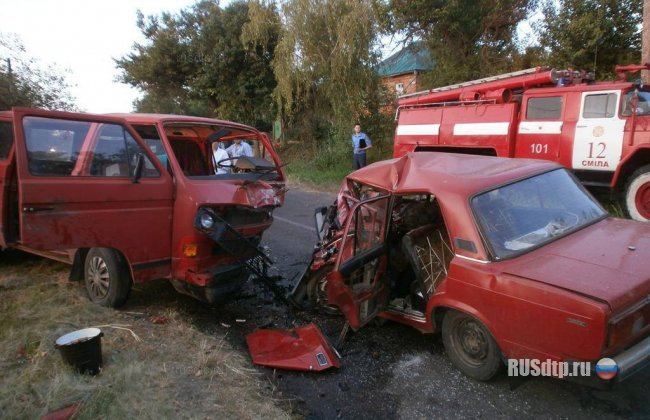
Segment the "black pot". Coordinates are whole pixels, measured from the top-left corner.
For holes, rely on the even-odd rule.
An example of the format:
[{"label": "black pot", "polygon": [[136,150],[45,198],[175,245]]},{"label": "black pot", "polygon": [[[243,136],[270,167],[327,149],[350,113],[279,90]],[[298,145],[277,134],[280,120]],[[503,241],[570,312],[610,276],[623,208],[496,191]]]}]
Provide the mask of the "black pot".
[{"label": "black pot", "polygon": [[64,335],[58,338],[55,345],[60,351],[64,361],[75,368],[79,372],[84,374],[97,375],[101,370],[103,362],[102,357],[101,342],[101,338],[104,334],[99,328],[85,328]]}]

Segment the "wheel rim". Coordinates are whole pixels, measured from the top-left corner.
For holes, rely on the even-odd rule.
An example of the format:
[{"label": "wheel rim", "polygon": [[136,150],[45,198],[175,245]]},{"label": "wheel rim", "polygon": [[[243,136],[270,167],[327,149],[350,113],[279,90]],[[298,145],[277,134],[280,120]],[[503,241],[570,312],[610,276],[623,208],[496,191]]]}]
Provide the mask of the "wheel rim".
[{"label": "wheel rim", "polygon": [[479,366],[483,364],[488,355],[488,341],[484,329],[475,320],[467,319],[459,322],[455,330],[454,338],[460,349],[459,356],[468,364],[474,366]]},{"label": "wheel rim", "polygon": [[635,197],[635,205],[637,210],[641,216],[647,219],[650,219],[650,182],[641,185],[636,192]]},{"label": "wheel rim", "polygon": [[93,299],[104,299],[108,294],[110,282],[110,275],[105,261],[100,257],[93,257],[90,262],[87,273],[86,272],[88,283],[90,287],[89,293]]}]

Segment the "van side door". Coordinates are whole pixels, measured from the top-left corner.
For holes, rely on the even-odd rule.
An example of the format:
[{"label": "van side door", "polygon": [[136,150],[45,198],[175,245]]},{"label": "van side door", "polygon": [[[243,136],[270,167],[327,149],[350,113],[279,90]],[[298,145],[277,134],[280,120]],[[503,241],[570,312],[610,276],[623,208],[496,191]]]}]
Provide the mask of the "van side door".
[{"label": "van side door", "polygon": [[[81,248],[101,247],[114,248],[124,255],[134,270],[134,280],[138,280],[137,267],[148,270],[159,268],[158,274],[168,273],[171,265],[171,242],[173,182],[169,174],[153,156],[133,129],[121,118],[17,108],[13,110],[20,211],[19,236],[21,245],[37,250],[57,251]],[[134,182],[135,167],[139,159],[144,159],[142,176],[138,182]]]}]

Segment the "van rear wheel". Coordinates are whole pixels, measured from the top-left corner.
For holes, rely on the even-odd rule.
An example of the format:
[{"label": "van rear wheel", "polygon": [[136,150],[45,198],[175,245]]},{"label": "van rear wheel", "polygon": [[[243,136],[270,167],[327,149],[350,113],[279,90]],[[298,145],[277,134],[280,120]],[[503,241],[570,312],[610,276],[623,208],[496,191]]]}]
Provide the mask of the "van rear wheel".
[{"label": "van rear wheel", "polygon": [[123,305],[126,301],[131,289],[131,279],[128,269],[124,260],[118,252],[112,249],[106,248],[93,248],[88,253],[85,260],[84,271],[84,278],[87,292],[91,301],[100,305],[108,307],[118,307]]}]

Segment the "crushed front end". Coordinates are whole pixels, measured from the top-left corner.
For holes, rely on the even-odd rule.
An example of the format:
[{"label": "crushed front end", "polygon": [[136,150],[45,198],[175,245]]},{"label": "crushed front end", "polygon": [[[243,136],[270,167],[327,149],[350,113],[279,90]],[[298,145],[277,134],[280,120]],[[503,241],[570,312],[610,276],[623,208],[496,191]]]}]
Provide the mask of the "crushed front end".
[{"label": "crushed front end", "polygon": [[181,241],[180,257],[175,265],[175,274],[172,283],[177,290],[209,303],[222,303],[237,293],[252,274],[256,277],[264,276],[268,278],[266,271],[270,261],[260,246],[263,233],[270,227],[273,221],[272,211],[283,202],[283,191],[263,182],[241,183],[233,194],[233,203],[229,205],[219,205],[203,204],[197,208],[193,221],[193,234],[186,237]]}]

